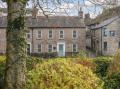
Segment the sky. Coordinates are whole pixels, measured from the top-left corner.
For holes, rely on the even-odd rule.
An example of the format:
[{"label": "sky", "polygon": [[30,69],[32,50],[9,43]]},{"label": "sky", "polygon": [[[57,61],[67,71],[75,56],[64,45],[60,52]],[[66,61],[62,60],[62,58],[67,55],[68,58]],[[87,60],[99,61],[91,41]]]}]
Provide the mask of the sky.
[{"label": "sky", "polygon": [[[40,6],[41,6],[45,13],[45,14],[50,15],[65,15],[72,16],[76,16],[78,15],[78,11],[80,7],[81,7],[85,15],[85,13],[90,13],[91,17],[93,18],[97,16],[98,14],[102,13],[102,7],[100,5],[96,5],[90,2],[93,0],[59,0],[59,3],[56,2],[56,0],[39,0],[44,2],[40,2]],[[33,4],[33,1],[35,0],[32,0],[28,2],[27,7],[27,8],[31,8]],[[6,7],[6,4],[1,2],[1,0],[0,1],[0,7]],[[44,12],[38,7],[39,9],[39,13],[40,13]],[[97,1],[103,2],[106,0],[98,0]],[[48,3],[46,4],[45,2],[47,1]],[[53,1],[52,3],[50,2]],[[117,0],[119,1],[120,1],[120,0]]]}]

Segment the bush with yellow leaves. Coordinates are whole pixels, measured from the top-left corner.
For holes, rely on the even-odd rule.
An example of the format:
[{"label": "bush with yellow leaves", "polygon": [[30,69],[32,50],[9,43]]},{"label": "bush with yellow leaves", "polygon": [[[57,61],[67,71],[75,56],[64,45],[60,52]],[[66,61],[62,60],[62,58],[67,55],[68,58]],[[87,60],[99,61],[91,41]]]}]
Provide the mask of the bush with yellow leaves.
[{"label": "bush with yellow leaves", "polygon": [[34,69],[30,70],[27,74],[27,89],[102,89],[103,83],[100,79],[96,77],[96,75],[91,71],[92,70],[79,64],[71,61],[70,60],[62,59],[53,59],[55,60],[51,60],[43,61],[43,62],[36,65]]}]

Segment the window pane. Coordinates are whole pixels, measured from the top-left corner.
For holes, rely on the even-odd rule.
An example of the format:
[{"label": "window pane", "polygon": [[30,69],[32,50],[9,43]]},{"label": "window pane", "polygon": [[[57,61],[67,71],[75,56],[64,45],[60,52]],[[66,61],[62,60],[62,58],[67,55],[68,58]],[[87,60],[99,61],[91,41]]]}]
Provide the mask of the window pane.
[{"label": "window pane", "polygon": [[120,49],[120,41],[118,44],[118,48]]},{"label": "window pane", "polygon": [[41,38],[42,37],[41,32],[41,30],[39,30],[38,33],[38,38]]},{"label": "window pane", "polygon": [[115,31],[110,31],[110,36],[115,36]]},{"label": "window pane", "polygon": [[48,45],[48,52],[52,52],[52,45]]},{"label": "window pane", "polygon": [[30,39],[30,35],[31,37],[30,32],[29,30],[26,34],[26,36],[29,40]]},{"label": "window pane", "polygon": [[41,52],[41,44],[38,44],[38,52]]},{"label": "window pane", "polygon": [[73,52],[77,52],[77,45],[75,44],[73,44]]},{"label": "window pane", "polygon": [[63,39],[64,37],[64,32],[62,31],[60,31],[60,39]]},{"label": "window pane", "polygon": [[76,31],[73,31],[73,38],[76,38],[77,36],[77,35]]},{"label": "window pane", "polygon": [[49,38],[52,38],[52,30],[49,30]]},{"label": "window pane", "polygon": [[103,33],[103,34],[106,38],[107,34],[107,30],[108,29],[104,28]]},{"label": "window pane", "polygon": [[107,51],[107,42],[104,42],[104,51]]}]

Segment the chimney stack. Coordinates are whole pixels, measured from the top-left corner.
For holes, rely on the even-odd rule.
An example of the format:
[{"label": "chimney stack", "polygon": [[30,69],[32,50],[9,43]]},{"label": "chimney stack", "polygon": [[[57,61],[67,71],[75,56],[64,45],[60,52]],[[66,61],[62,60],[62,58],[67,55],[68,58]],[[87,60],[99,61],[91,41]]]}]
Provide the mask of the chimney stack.
[{"label": "chimney stack", "polygon": [[32,18],[37,18],[38,13],[38,9],[35,7],[33,7],[32,14]]},{"label": "chimney stack", "polygon": [[81,18],[83,18],[83,14],[84,14],[82,10],[82,8],[81,6],[78,12],[78,16]]},{"label": "chimney stack", "polygon": [[85,15],[85,19],[90,19],[90,14],[88,13],[86,14]]}]

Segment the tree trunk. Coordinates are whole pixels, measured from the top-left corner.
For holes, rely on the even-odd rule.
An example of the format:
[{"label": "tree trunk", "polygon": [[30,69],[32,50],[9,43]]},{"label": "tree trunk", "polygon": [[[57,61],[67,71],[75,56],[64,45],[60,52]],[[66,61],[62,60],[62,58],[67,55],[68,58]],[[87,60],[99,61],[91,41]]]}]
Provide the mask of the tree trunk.
[{"label": "tree trunk", "polygon": [[6,35],[7,41],[6,58],[7,56],[6,61],[6,67],[5,74],[4,89],[25,89],[26,79],[25,81],[26,64],[26,51],[25,47],[26,49],[25,34],[25,28],[24,30],[25,26],[24,20],[25,10],[25,5],[27,1],[25,2],[25,0],[7,0],[8,10],[8,15],[7,19],[8,21],[7,26],[7,30]]}]

